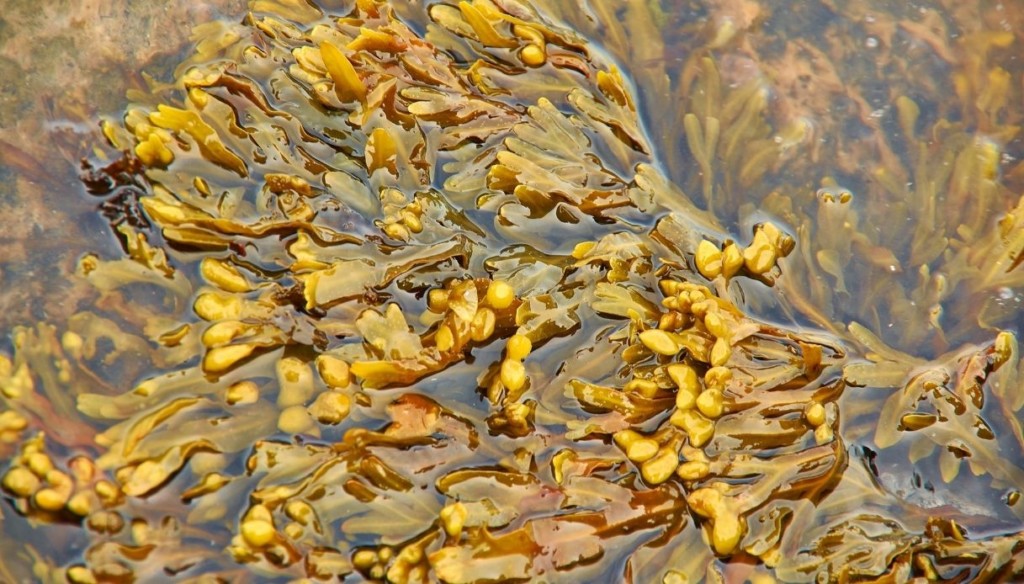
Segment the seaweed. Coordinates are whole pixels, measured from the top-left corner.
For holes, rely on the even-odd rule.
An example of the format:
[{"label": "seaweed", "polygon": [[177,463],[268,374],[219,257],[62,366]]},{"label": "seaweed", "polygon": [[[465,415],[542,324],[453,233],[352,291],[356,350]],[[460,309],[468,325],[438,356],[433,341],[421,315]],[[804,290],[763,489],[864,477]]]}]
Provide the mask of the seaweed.
[{"label": "seaweed", "polygon": [[[0,356],[0,446],[8,455],[1,485],[11,504],[37,530],[54,523],[81,525],[82,557],[30,550],[40,574],[75,582],[125,581],[158,577],[473,582],[546,580],[719,581],[736,578],[817,581],[992,578],[1021,573],[1021,359],[1012,327],[1017,311],[997,305],[998,291],[1020,289],[1024,203],[1013,203],[1000,156],[1016,133],[1009,72],[987,60],[1016,41],[1014,35],[967,36],[958,50],[936,44],[939,55],[955,61],[959,119],[922,120],[918,100],[897,94],[890,112],[904,151],[873,120],[860,147],[878,155],[856,194],[831,176],[804,181],[814,148],[816,104],[789,94],[779,116],[772,95],[788,78],[737,78],[723,64],[767,19],[749,3],[718,7],[674,78],[643,65],[677,42],[657,1],[622,5],[624,20],[653,39],[632,49],[613,2],[592,7],[612,57],[588,39],[581,15],[510,0],[423,3],[358,0],[334,12],[297,0],[258,0],[240,25],[204,24],[171,85],[137,95],[122,120],[102,124],[110,164],[86,164],[84,179],[124,248],[120,257],[84,252],[75,275],[94,289],[94,304],[61,323],[14,329],[12,354]],[[923,502],[891,485],[867,454],[936,469],[943,484],[974,489],[991,500],[978,511],[953,497]],[[762,62],[808,63],[862,114],[868,101],[833,75],[846,51],[793,40]],[[913,230],[899,229],[900,218],[856,203],[863,196],[915,212]],[[670,102],[677,133],[651,132],[647,109]],[[931,27],[903,19],[902,31],[927,38]],[[636,96],[628,72],[657,94]]]}]

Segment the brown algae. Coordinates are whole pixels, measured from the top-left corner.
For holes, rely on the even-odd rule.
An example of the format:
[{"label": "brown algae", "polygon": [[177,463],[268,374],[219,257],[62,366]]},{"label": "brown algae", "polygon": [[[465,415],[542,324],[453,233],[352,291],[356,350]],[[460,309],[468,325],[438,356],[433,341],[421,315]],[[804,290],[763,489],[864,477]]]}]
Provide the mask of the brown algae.
[{"label": "brown algae", "polygon": [[[983,57],[1019,41],[1013,36],[967,37],[954,79],[960,111],[954,121],[923,119],[918,102],[902,94],[892,101],[906,159],[884,144],[864,195],[915,209],[920,221],[907,233],[860,207],[836,180],[770,187],[783,167],[802,171],[792,152],[813,147],[814,129],[804,116],[774,128],[764,81],[728,82],[715,53],[761,21],[713,18],[679,75],[679,148],[651,138],[624,68],[576,31],[575,16],[513,0],[385,3],[361,0],[331,12],[299,0],[255,0],[241,24],[201,27],[196,52],[179,67],[173,84],[139,96],[121,121],[104,123],[108,160],[85,177],[98,195],[112,198],[124,184],[140,190],[130,220],[112,222],[126,253],[118,259],[84,254],[77,275],[95,287],[99,300],[64,323],[15,328],[12,353],[0,356],[0,437],[8,455],[1,484],[9,505],[36,530],[58,522],[81,527],[84,554],[72,558],[28,547],[37,576],[48,581],[121,582],[155,577],[331,580],[351,575],[382,582],[606,581],[679,582],[997,578],[1021,572],[1024,466],[1024,365],[1012,327],[1021,315],[990,299],[1024,288],[1024,199],[1008,196],[1021,167],[1000,172],[1003,149],[1018,133],[1011,74]],[[931,464],[944,487],[928,502],[907,494],[877,464],[898,459]],[[942,494],[954,486],[998,499],[999,513]],[[626,10],[638,28],[652,27],[657,10],[637,5]],[[687,176],[661,169],[664,159],[686,158]],[[809,326],[775,324],[771,308]],[[733,233],[713,216],[744,226],[746,237]],[[892,334],[881,332],[887,318],[906,323]],[[135,381],[127,391],[107,368]]]}]

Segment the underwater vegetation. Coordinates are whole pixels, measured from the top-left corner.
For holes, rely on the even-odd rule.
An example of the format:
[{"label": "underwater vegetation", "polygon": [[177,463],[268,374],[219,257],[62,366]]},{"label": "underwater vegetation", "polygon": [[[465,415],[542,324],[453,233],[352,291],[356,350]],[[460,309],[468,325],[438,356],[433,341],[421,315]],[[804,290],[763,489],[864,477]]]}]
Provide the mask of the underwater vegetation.
[{"label": "underwater vegetation", "polygon": [[[1019,139],[1024,75],[995,62],[1022,41],[997,25],[948,43],[939,11],[895,15],[880,8],[815,6],[868,28],[892,88],[881,110],[836,71],[851,53],[831,27],[818,47],[803,40],[760,47],[755,33],[771,15],[756,2],[684,3],[676,14],[655,2],[594,3],[574,12],[567,3],[490,0],[422,2],[358,0],[324,8],[302,0],[253,0],[243,20],[201,24],[172,81],[131,92],[128,112],[100,125],[105,143],[82,165],[82,181],[123,249],[117,256],[83,249],[74,275],[92,294],[66,321],[15,326],[0,361],[0,451],[3,455],[0,579],[74,583],[151,581],[600,582],[783,582],[998,581],[1024,576],[1024,366],[1017,341],[1024,284],[1024,172]],[[953,91],[928,78],[913,86],[894,50],[900,38],[927,47]],[[827,121],[823,93],[847,108]],[[676,26],[688,11],[701,12],[700,26]]]}]

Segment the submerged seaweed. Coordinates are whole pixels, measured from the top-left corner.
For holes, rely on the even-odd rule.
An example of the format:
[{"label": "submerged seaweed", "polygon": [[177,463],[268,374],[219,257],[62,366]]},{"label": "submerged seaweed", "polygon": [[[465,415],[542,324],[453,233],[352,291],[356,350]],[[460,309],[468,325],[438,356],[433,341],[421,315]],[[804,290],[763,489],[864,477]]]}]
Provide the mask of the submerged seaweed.
[{"label": "submerged seaweed", "polygon": [[[1023,288],[1024,209],[1000,174],[1002,148],[1016,136],[1020,112],[1009,111],[1007,73],[983,56],[1015,42],[1014,35],[967,39],[955,82],[962,107],[956,121],[922,121],[920,104],[899,94],[892,111],[909,155],[902,161],[873,127],[866,140],[883,152],[859,195],[808,169],[804,154],[818,148],[812,102],[784,101],[793,111],[771,116],[766,79],[730,79],[715,52],[738,42],[765,17],[752,5],[711,15],[677,77],[659,76],[640,66],[674,40],[656,3],[624,9],[634,33],[651,32],[652,42],[632,50],[615,15],[595,6],[611,56],[588,40],[582,15],[510,0],[423,3],[362,0],[331,12],[299,0],[256,0],[241,24],[209,23],[196,30],[196,51],[178,69],[173,84],[138,95],[123,120],[103,122],[107,160],[91,162],[84,179],[124,247],[123,257],[81,256],[77,275],[96,289],[95,301],[64,323],[15,328],[12,355],[0,356],[0,438],[9,457],[2,484],[11,506],[37,530],[56,523],[82,524],[82,557],[29,548],[38,579],[117,583],[159,577],[236,580],[360,577],[387,582],[596,581],[851,581],[991,579],[1021,574],[1024,366],[1012,329],[1021,314],[992,300]],[[626,72],[672,99],[679,122],[652,137]],[[884,466],[907,461],[937,470],[927,498]],[[863,195],[916,211],[915,229],[904,232],[887,213],[854,204]],[[797,44],[778,58],[800,63],[820,49]]]}]

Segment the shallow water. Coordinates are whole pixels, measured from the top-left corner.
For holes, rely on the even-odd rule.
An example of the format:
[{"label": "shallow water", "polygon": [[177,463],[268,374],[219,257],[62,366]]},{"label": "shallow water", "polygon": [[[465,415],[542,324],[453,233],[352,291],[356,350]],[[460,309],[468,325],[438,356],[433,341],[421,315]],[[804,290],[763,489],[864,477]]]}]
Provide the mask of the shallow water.
[{"label": "shallow water", "polygon": [[[206,573],[236,579],[320,577],[435,579],[544,578],[554,581],[771,581],[932,577],[963,579],[1020,577],[1022,514],[1024,369],[1016,349],[1024,290],[1024,141],[1024,67],[1019,59],[1024,13],[1015,3],[641,2],[537,3],[549,59],[541,68],[523,68],[519,49],[480,47],[462,19],[395,2],[396,17],[454,57],[453,71],[480,55],[491,60],[492,116],[525,129],[540,114],[524,109],[547,96],[557,104],[542,131],[571,113],[595,167],[575,160],[547,135],[516,134],[559,164],[546,170],[583,178],[610,197],[631,193],[628,205],[594,211],[568,194],[552,203],[493,183],[472,189],[469,156],[500,148],[507,129],[475,128],[477,147],[442,148],[430,179],[415,183],[416,149],[397,152],[394,172],[363,156],[371,131],[316,125],[349,108],[336,88],[317,99],[315,75],[337,85],[340,77],[309,67],[294,87],[274,73],[290,41],[242,25],[243,1],[210,3],[7,3],[0,29],[4,89],[0,109],[0,207],[7,221],[0,239],[0,330],[5,331],[0,455],[27,478],[31,437],[46,433],[43,451],[89,500],[89,512],[44,508],[38,489],[61,481],[33,469],[42,483],[26,495],[7,482],[0,514],[0,580],[197,578]],[[723,300],[736,338],[714,439],[700,447],[693,431],[669,420],[677,402],[665,366],[677,358],[704,372],[711,363],[692,347],[670,359],[650,354],[636,328],[658,328],[659,278],[707,284]],[[178,62],[244,61],[244,73],[276,108],[291,113],[311,135],[260,111],[235,85],[209,89],[253,135],[254,150],[225,120],[211,122],[254,174],[231,175],[231,161],[180,138],[173,162],[99,173],[146,138],[133,120],[108,143],[98,121],[121,123],[126,108],[186,103]],[[177,224],[138,203],[160,183],[187,202],[233,222],[233,211],[190,192],[196,175],[238,198],[240,222],[296,204],[267,175],[289,169],[340,196],[340,211],[318,206],[322,226],[358,236],[371,262],[406,262],[409,249],[434,254],[339,304],[344,277],[373,283],[356,250],[319,241],[307,257],[292,248],[313,223],[268,237],[223,224],[174,240]],[[495,305],[496,330],[420,372],[392,379],[395,355],[437,347],[440,327],[426,309],[428,289],[476,298],[473,277],[512,281],[517,297],[509,311]],[[256,358],[216,370],[199,336],[206,324],[197,299],[217,281],[199,260],[221,258],[269,293],[236,289],[261,344]],[[693,264],[698,241],[754,246],[764,221],[792,236],[796,247],[769,268],[704,280]],[[624,446],[625,429],[639,431],[680,461],[710,461],[710,475],[660,479]],[[381,186],[443,193],[422,198],[424,235],[387,231],[388,200],[370,194]],[[513,332],[532,340],[523,392],[497,381]],[[307,24],[320,19],[305,4],[254,2],[254,16]],[[738,545],[718,544],[718,508],[701,500],[722,492],[741,526]],[[362,372],[333,390],[316,357],[334,354]],[[343,422],[310,419],[322,395],[340,394],[347,404]],[[630,318],[597,290],[638,294],[652,312]],[[421,123],[428,151],[461,123],[441,116]],[[372,326],[362,317],[389,302],[401,308],[415,335],[391,318]],[[345,272],[321,277],[331,301],[301,295],[337,260]],[[259,386],[256,402],[235,407],[231,391],[252,380]],[[541,42],[485,11],[511,43]],[[85,192],[81,159],[113,184]],[[596,110],[563,99],[574,84],[594,93]],[[269,512],[272,540],[238,535]],[[416,140],[382,115],[371,122],[411,146]],[[97,461],[96,477],[75,476],[76,456]],[[244,52],[249,33],[274,59],[263,61]],[[519,170],[519,187],[560,184]],[[635,398],[629,380],[658,383],[652,395]],[[468,513],[465,533],[450,531],[450,513]],[[624,73],[624,86],[597,77],[613,65]],[[591,240],[612,249],[592,257],[576,245]],[[317,526],[296,519],[299,502],[319,516]],[[446,236],[467,238],[452,251],[438,252]],[[365,184],[335,187],[341,170]],[[823,403],[825,422],[815,425],[809,407]],[[150,485],[147,465],[170,470]],[[347,14],[350,4],[324,5],[327,14]],[[390,363],[383,374],[366,365],[372,357]],[[629,92],[636,96],[636,127],[627,106]],[[226,484],[198,488],[203,476]],[[695,330],[715,342],[702,320]],[[859,544],[879,550],[864,559]]]}]

